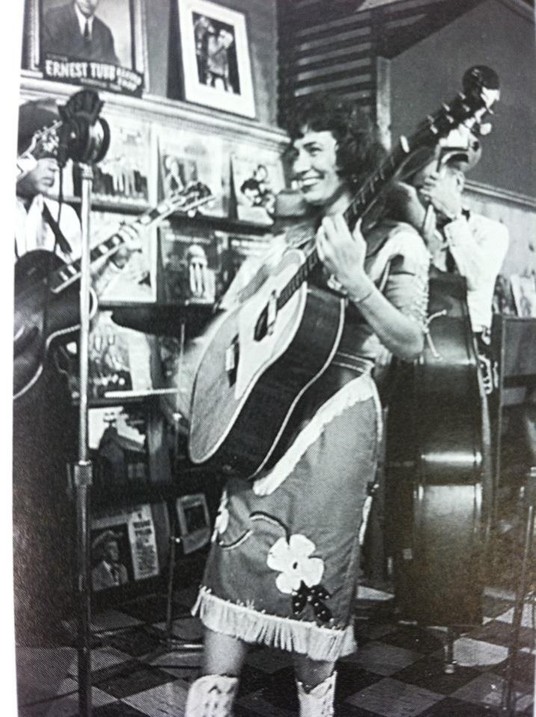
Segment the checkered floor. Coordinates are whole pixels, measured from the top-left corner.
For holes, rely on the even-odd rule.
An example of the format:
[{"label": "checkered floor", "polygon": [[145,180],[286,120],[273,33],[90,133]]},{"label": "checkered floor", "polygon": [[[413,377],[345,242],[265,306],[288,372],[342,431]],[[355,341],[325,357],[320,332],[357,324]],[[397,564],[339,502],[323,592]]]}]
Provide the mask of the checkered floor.
[{"label": "checkered floor", "polygon": [[[485,594],[485,619],[482,626],[457,638],[454,644],[455,668],[453,674],[446,674],[444,660],[446,640],[445,629],[425,628],[394,622],[390,610],[376,610],[357,620],[356,631],[360,648],[357,653],[339,663],[336,697],[336,714],[340,717],[471,717],[512,714],[533,715],[534,655],[534,604],[528,599],[524,607],[515,662],[509,661],[509,647],[512,643],[513,595],[489,588]],[[95,615],[92,630],[96,641],[91,651],[92,667],[92,711],[95,717],[182,717],[189,683],[198,675],[199,653],[167,649],[165,629],[165,596],[153,595]],[[17,648],[19,713],[21,717],[76,717],[79,713],[76,649],[70,647],[48,648]],[[290,660],[286,654],[256,648],[251,651],[242,679],[235,709],[236,717],[284,717],[299,714]],[[188,590],[178,595],[173,614],[180,617],[173,622],[173,634],[182,640],[197,641],[201,633],[199,623],[187,615],[194,594]],[[389,594],[366,589],[361,597],[375,605],[388,604]],[[511,695],[509,711],[504,710],[509,690]],[[508,683],[509,667],[513,668],[514,680]]]}]

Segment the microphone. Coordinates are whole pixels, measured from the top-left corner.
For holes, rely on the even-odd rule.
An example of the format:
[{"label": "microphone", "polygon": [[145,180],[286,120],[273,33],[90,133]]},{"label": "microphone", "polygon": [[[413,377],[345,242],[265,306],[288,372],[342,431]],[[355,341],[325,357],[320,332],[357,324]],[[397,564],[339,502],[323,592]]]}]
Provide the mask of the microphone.
[{"label": "microphone", "polygon": [[59,111],[62,122],[58,133],[59,141],[57,160],[60,167],[64,167],[68,159],[81,163],[96,164],[102,160],[109,148],[110,142],[110,130],[107,121],[98,116],[104,104],[95,91],[86,89],[74,94]]}]

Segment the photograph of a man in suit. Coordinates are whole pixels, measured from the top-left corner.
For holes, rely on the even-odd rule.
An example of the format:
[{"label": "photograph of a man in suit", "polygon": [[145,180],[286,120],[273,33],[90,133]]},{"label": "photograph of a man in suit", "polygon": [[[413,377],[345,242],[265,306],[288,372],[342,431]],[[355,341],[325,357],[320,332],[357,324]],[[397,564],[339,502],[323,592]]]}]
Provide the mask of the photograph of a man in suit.
[{"label": "photograph of a man in suit", "polygon": [[83,60],[90,60],[109,63],[116,65],[120,64],[115,50],[114,39],[111,29],[95,13],[101,0],[74,0],[66,4],[51,8],[44,15],[42,38],[42,47],[43,53],[50,53]]},{"label": "photograph of a man in suit", "polygon": [[92,570],[92,586],[94,591],[97,591],[112,587],[123,585],[128,582],[128,575],[127,568],[120,561],[120,552],[119,543],[122,535],[111,530],[107,530],[96,537],[93,542],[92,547],[96,562]]}]

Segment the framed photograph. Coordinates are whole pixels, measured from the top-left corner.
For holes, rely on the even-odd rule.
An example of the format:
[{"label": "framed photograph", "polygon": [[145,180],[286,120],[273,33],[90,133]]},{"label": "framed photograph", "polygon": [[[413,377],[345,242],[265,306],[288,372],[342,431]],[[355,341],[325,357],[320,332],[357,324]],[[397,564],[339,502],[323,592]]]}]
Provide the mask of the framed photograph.
[{"label": "framed photograph", "polygon": [[106,491],[119,489],[138,488],[149,483],[147,420],[142,407],[132,404],[101,408],[93,407],[88,410],[88,443],[95,468],[95,483],[97,488]]},{"label": "framed photograph", "polygon": [[101,310],[92,321],[89,342],[89,398],[113,398],[117,395],[127,392],[147,393],[153,389],[157,378],[153,365],[152,354],[156,349],[154,336],[120,326],[112,320],[112,312]]},{"label": "framed photograph", "polygon": [[158,137],[158,157],[157,190],[158,200],[162,200],[176,193],[187,192],[189,186],[201,183],[207,188],[212,198],[209,202],[199,207],[199,215],[222,217],[228,216],[228,199],[230,191],[230,160],[224,157],[223,143],[219,137],[198,134],[191,132],[168,128],[161,128]]},{"label": "framed photograph", "polygon": [[133,580],[133,566],[127,527],[125,523],[103,527],[91,531],[91,584],[93,592],[97,592],[126,585]]},{"label": "framed photograph", "polygon": [[93,518],[91,525],[91,569],[92,587],[94,592],[124,585],[132,581],[142,580],[158,575],[160,571],[154,520],[150,504],[142,504]]},{"label": "framed photograph", "polygon": [[[105,118],[110,128],[110,145],[105,156],[93,169],[92,199],[96,202],[109,205],[113,208],[118,206],[146,208],[153,197],[150,196],[149,179],[151,175],[151,138],[150,123],[125,117],[120,118],[106,115]],[[80,177],[75,173],[75,194],[80,197],[81,187]]]},{"label": "framed photograph", "polygon": [[536,283],[534,275],[528,276],[512,275],[510,279],[512,288],[517,315],[524,318],[536,317]]},{"label": "framed photograph", "polygon": [[253,118],[255,114],[255,108],[246,21],[244,14],[205,0],[177,0],[179,13],[181,48],[185,100]]},{"label": "framed photograph", "polygon": [[220,276],[222,247],[213,230],[184,225],[179,228],[170,223],[162,226],[159,231],[161,258],[161,275],[160,279],[163,301],[167,303],[190,304],[213,304],[220,295],[222,290]]},{"label": "framed photograph", "polygon": [[[93,267],[96,273],[93,284],[98,296],[100,305],[112,305],[141,302],[156,302],[157,245],[158,237],[156,228],[148,228],[139,231],[140,250],[132,252],[123,267],[117,270],[111,262],[103,260],[100,266],[97,260]],[[111,237],[124,225],[137,221],[138,215],[126,215],[118,212],[93,210],[90,218],[91,244],[92,248],[107,241]]]},{"label": "framed photograph", "polygon": [[182,548],[185,554],[191,553],[207,544],[209,542],[211,531],[210,520],[206,496],[202,493],[180,496],[176,501],[177,517],[180,530]]},{"label": "framed photograph", "polygon": [[254,151],[249,147],[243,145],[232,154],[232,171],[234,195],[236,199],[236,215],[238,219],[263,225],[272,225],[274,216],[276,196],[285,186],[282,162],[277,154],[268,152]]},{"label": "framed photograph", "polygon": [[[144,3],[140,0],[102,0],[98,3],[89,4],[79,0],[29,0],[26,26],[27,66],[31,69],[40,69],[46,79],[76,84],[138,96],[148,87],[144,75],[147,67],[147,52],[144,31]],[[93,11],[87,16],[88,7]]]}]

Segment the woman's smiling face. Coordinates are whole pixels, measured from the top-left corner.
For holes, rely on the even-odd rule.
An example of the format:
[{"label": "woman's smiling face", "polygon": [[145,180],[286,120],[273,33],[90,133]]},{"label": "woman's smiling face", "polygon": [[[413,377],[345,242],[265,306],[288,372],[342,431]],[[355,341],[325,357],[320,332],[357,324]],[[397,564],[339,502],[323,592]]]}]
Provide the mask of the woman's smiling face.
[{"label": "woman's smiling face", "polygon": [[330,131],[314,131],[304,128],[302,136],[294,140],[291,151],[291,157],[293,176],[304,198],[309,204],[326,207],[331,205],[348,190],[346,182],[340,177],[337,162],[337,142],[333,135]]}]

